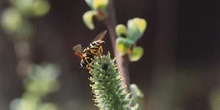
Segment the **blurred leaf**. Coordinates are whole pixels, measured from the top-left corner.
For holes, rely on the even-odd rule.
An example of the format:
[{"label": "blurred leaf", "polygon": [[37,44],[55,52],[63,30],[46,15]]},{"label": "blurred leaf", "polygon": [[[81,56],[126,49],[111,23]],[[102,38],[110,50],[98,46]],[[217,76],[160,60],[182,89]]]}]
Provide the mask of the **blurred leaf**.
[{"label": "blurred leaf", "polygon": [[211,92],[210,97],[210,103],[212,110],[220,110],[220,89],[215,89]]},{"label": "blurred leaf", "polygon": [[140,106],[139,106],[137,102],[131,109],[132,110],[141,110]]},{"label": "blurred leaf", "polygon": [[20,99],[16,99],[12,101],[10,106],[11,110],[57,110],[55,105],[54,105],[51,103],[43,103],[41,102],[43,98],[44,97],[50,93],[53,92],[58,89],[59,85],[57,79],[58,75],[60,72],[59,67],[53,64],[44,64],[40,65],[36,65],[32,66],[32,67],[29,72],[30,72],[29,76],[28,77],[25,81],[25,86],[26,90],[25,92]]},{"label": "blurred leaf", "polygon": [[34,29],[33,28],[33,27],[30,22],[26,20],[27,21],[23,22],[22,26],[19,28],[15,34],[16,34],[16,37],[20,38],[18,39],[28,40],[32,37]]},{"label": "blurred leaf", "polygon": [[57,110],[56,106],[54,104],[50,103],[44,103],[46,104],[42,104],[39,108],[38,110]]},{"label": "blurred leaf", "polygon": [[11,0],[12,3],[18,10],[23,15],[28,17],[29,16],[42,16],[44,15],[49,11],[50,7],[49,3],[45,0]]},{"label": "blurred leaf", "polygon": [[130,88],[132,95],[135,99],[138,98],[143,98],[144,96],[144,95],[137,85],[136,84],[132,84],[131,83]]},{"label": "blurred leaf", "polygon": [[137,47],[134,47],[130,55],[129,56],[130,61],[132,62],[137,61],[143,56],[144,50],[142,47],[135,46]]},{"label": "blurred leaf", "polygon": [[37,104],[36,100],[30,99],[32,98],[27,99],[21,98],[17,98],[19,99],[15,99],[11,102],[10,107],[11,110],[35,110],[37,106]]},{"label": "blurred leaf", "polygon": [[20,12],[25,15],[29,15],[31,10],[32,10],[33,1],[35,0],[11,0],[11,2],[18,10]]},{"label": "blurred leaf", "polygon": [[122,24],[118,24],[116,27],[116,33],[118,37],[127,37],[127,30],[126,26]]},{"label": "blurred leaf", "polygon": [[20,105],[20,100],[21,99],[17,98],[13,100],[12,101],[10,104],[10,110],[18,110],[18,105]]},{"label": "blurred leaf", "polygon": [[1,23],[3,27],[6,31],[6,32],[10,34],[14,33],[23,25],[23,21],[22,17],[18,11],[19,10],[17,10],[13,8],[8,8],[3,12],[2,16]]},{"label": "blurred leaf", "polygon": [[30,72],[32,72],[31,73],[25,84],[27,85],[25,86],[28,93],[29,92],[35,94],[39,96],[43,96],[49,93],[53,92],[57,90],[59,86],[58,82],[56,80],[60,72],[59,68],[55,65],[50,64],[47,64],[43,65],[40,66],[38,65],[33,66]]},{"label": "blurred leaf", "polygon": [[96,14],[96,11],[90,10],[92,11],[89,11],[85,12],[83,16],[83,20],[85,24],[89,29],[93,30],[95,27],[94,28],[93,18]]},{"label": "blurred leaf", "polygon": [[121,54],[119,55],[123,55],[127,54],[134,42],[130,40],[125,38],[120,37],[118,38],[117,38],[116,43],[116,47],[117,51]]},{"label": "blurred leaf", "polygon": [[32,7],[32,11],[33,15],[38,16],[42,16],[46,14],[47,14],[50,9],[50,6],[48,2],[44,0],[35,0],[33,3]]}]

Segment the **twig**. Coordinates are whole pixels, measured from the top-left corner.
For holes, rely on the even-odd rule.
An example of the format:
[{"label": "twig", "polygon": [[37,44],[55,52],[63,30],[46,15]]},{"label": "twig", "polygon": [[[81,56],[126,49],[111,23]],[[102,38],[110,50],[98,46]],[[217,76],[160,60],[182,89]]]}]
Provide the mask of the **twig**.
[{"label": "twig", "polygon": [[15,52],[18,62],[16,69],[16,70],[18,74],[21,78],[26,78],[30,68],[32,64],[31,58],[29,57],[31,57],[30,48],[30,43],[27,39],[26,41],[21,39],[15,39],[17,38],[13,39],[14,44],[14,48]]},{"label": "twig", "polygon": [[116,49],[115,44],[117,36],[115,31],[116,23],[117,25],[116,20],[115,13],[114,2],[113,0],[109,0],[108,13],[108,17],[104,22],[107,27],[109,32],[112,45],[114,52],[115,58],[116,56],[116,61],[118,65],[119,70],[122,78],[123,78],[123,82],[122,82],[126,87],[127,91],[129,91],[129,88],[128,88],[130,84],[129,75],[129,67],[128,69],[129,64],[129,60],[127,55],[123,56],[119,55],[119,54]]}]

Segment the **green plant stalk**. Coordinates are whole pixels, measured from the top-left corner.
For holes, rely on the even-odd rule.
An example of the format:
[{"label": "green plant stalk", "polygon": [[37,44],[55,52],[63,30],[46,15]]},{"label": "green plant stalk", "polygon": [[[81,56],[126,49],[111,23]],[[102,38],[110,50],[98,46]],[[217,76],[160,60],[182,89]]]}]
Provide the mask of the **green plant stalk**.
[{"label": "green plant stalk", "polygon": [[110,54],[109,54],[98,57],[94,58],[94,59],[91,65],[92,66],[92,70],[91,68],[90,72],[92,76],[89,78],[92,83],[91,86],[94,97],[95,105],[101,110],[139,110],[139,106],[137,104],[134,106],[132,106],[133,98],[132,100],[131,95],[130,93],[126,91],[126,87],[122,84],[122,76],[121,78],[116,62],[115,64],[115,59],[111,59]]}]

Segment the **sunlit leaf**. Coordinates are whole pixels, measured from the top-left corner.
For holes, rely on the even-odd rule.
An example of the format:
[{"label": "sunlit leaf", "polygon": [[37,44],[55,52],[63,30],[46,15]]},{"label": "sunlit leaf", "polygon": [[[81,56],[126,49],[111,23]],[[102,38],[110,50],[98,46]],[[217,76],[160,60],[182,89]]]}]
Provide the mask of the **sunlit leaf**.
[{"label": "sunlit leaf", "polygon": [[135,62],[133,61],[137,61],[143,56],[144,50],[142,47],[135,46],[137,47],[134,47],[130,55],[129,56],[130,61]]}]

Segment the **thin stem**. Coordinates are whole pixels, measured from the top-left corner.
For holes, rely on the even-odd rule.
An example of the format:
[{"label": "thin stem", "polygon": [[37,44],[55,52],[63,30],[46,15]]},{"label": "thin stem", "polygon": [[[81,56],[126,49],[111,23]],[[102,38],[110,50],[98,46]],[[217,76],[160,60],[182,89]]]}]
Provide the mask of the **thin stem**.
[{"label": "thin stem", "polygon": [[104,22],[107,27],[109,32],[112,45],[114,52],[115,58],[116,56],[116,61],[118,65],[118,66],[121,76],[123,79],[122,83],[126,86],[127,91],[129,91],[129,90],[128,86],[130,85],[129,76],[129,67],[128,69],[129,63],[128,56],[123,56],[119,55],[119,54],[116,49],[115,44],[117,36],[115,31],[116,23],[117,25],[116,21],[116,17],[115,13],[114,2],[113,0],[109,0],[108,13],[108,17]]},{"label": "thin stem", "polygon": [[16,69],[16,70],[20,77],[25,78],[27,76],[29,69],[32,64],[32,62],[30,58],[31,55],[30,50],[30,42],[25,40],[19,39],[15,39],[13,40],[14,42],[14,48],[15,52],[18,62]]}]

